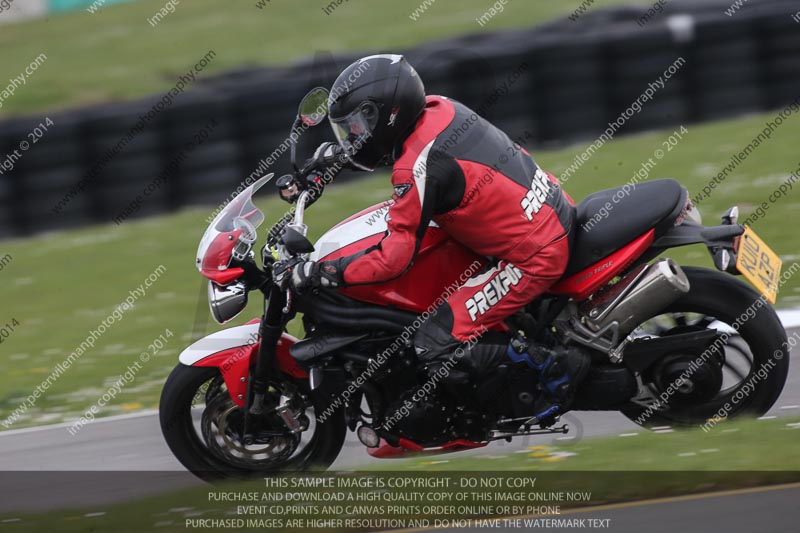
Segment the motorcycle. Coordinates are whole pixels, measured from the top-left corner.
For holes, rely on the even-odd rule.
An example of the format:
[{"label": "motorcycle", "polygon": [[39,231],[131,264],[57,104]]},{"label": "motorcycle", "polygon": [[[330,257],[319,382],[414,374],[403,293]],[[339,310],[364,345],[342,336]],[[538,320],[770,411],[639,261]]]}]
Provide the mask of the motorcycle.
[{"label": "motorcycle", "polygon": [[[355,253],[378,243],[386,232],[385,202],[342,220],[313,244],[306,238],[305,209],[315,202],[346,160],[339,149],[316,155],[298,166],[295,144],[291,146],[292,173],[275,181],[281,196],[296,206],[271,228],[257,264],[254,246],[265,215],[253,204],[253,197],[274,175],[262,177],[231,200],[210,224],[198,248],[197,269],[207,278],[210,310],[217,323],[227,323],[245,310],[250,292],[259,291],[266,301],[260,318],[206,336],[185,349],[165,384],[160,401],[160,424],[169,448],[186,468],[206,480],[330,467],[341,450],[348,430],[355,432],[371,457],[388,458],[459,451],[524,436],[568,432],[567,425],[539,426],[533,410],[541,391],[536,370],[510,359],[477,382],[454,369],[435,383],[421,370],[410,338],[445,295],[443,288],[464,283],[464,274],[492,268],[492,263],[461,245],[431,222],[412,267],[400,278],[378,285],[349,287],[299,294],[286,287],[287,272],[300,260],[324,261]],[[592,366],[577,390],[571,410],[620,412],[642,426],[685,426],[744,415],[762,415],[776,402],[789,372],[787,335],[771,305],[782,279],[780,260],[751,229],[737,223],[738,208],[728,209],[720,225],[705,227],[685,188],[670,178],[593,193],[577,206],[578,219],[569,266],[559,282],[496,329],[549,346],[577,346],[591,354]],[[317,126],[326,118],[327,91],[317,87],[302,100],[293,128]],[[708,248],[716,268],[681,267],[672,259],[658,257],[672,248],[701,243]],[[305,338],[294,338],[285,329],[300,312]],[[611,201],[615,209],[597,221],[596,212]],[[742,273],[759,291],[737,278]],[[581,230],[591,220],[591,231]]]}]

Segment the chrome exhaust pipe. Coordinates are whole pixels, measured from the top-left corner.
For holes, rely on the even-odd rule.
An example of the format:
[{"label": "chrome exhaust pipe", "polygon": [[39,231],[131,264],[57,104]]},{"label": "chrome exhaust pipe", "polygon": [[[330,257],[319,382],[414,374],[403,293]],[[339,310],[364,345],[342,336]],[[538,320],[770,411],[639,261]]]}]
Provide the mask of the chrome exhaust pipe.
[{"label": "chrome exhaust pipe", "polygon": [[588,311],[587,325],[594,331],[603,331],[617,323],[617,330],[620,337],[626,336],[644,321],[655,316],[677,300],[682,295],[687,293],[690,288],[689,280],[679,265],[671,259],[667,258],[650,265],[644,266],[626,276],[592,303],[592,307]]}]

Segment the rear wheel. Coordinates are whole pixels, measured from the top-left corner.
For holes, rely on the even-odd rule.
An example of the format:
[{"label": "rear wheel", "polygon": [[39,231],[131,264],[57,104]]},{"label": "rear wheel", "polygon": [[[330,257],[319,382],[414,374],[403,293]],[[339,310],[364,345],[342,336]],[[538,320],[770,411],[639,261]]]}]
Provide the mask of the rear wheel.
[{"label": "rear wheel", "polygon": [[786,333],[773,308],[748,285],[734,277],[710,269],[683,267],[692,288],[663,313],[641,324],[636,333],[651,336],[662,336],[712,328],[727,335],[726,341],[713,344],[702,360],[703,348],[690,353],[670,354],[655,364],[641,375],[640,393],[633,403],[621,410],[628,418],[645,427],[662,426],[689,426],[713,422],[712,426],[725,419],[743,415],[760,416],[770,409],[780,394],[787,378],[789,362]]},{"label": "rear wheel", "polygon": [[[196,367],[178,365],[169,376],[162,392],[159,413],[162,432],[171,450],[183,465],[200,478],[209,481],[230,477],[262,476],[280,472],[327,468],[337,457],[344,441],[346,430],[343,412],[339,409],[323,419],[318,418],[317,413],[323,412],[327,406],[315,395],[298,389],[298,385],[280,375],[271,381],[265,401],[265,412],[257,417],[251,415],[250,434],[242,436],[244,411],[232,401],[219,370],[213,367]],[[302,431],[291,433],[283,419],[289,415]],[[289,412],[282,415],[276,406],[289,406]]]}]

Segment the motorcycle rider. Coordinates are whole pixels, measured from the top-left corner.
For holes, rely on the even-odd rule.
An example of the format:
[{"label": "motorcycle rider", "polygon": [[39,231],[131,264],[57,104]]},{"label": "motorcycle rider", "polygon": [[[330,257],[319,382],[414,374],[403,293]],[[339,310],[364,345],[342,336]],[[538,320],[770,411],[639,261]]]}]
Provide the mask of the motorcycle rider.
[{"label": "motorcycle rider", "polygon": [[[336,137],[351,166],[368,171],[392,164],[393,201],[387,216],[388,229],[380,243],[364,251],[332,261],[300,263],[293,268],[290,283],[298,290],[382,283],[401,276],[411,267],[429,223],[434,222],[458,241],[478,254],[494,259],[494,266],[469,280],[448,298],[416,333],[413,342],[420,361],[434,369],[476,332],[498,325],[544,292],[564,274],[569,258],[575,215],[575,205],[553,176],[539,168],[527,152],[496,127],[460,103],[442,96],[426,96],[421,78],[403,56],[386,54],[366,57],[347,67],[335,81],[329,96],[329,119]],[[541,426],[551,425],[568,406],[576,386],[588,369],[588,356],[576,351],[525,345],[518,337],[510,340],[506,333],[489,332],[462,357],[470,373],[480,375],[506,359],[526,363],[539,372],[542,393],[536,416]],[[332,146],[323,144],[317,152],[330,150]]]}]

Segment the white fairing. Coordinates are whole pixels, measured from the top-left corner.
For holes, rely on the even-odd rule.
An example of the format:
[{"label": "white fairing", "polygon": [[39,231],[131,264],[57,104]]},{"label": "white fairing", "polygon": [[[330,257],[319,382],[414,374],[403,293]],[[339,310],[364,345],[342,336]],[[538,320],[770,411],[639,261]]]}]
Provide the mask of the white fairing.
[{"label": "white fairing", "polygon": [[320,261],[335,251],[366,238],[378,234],[383,234],[387,229],[386,216],[388,212],[388,206],[376,207],[376,209],[335,227],[326,232],[314,245],[315,249],[308,258],[313,261]]},{"label": "white fairing", "polygon": [[[376,235],[382,235],[387,231],[388,225],[387,221],[390,204],[384,203],[376,206],[371,210],[353,219],[334,227],[320,237],[314,245],[315,250],[309,256],[310,261],[319,261],[336,251],[366,238]],[[428,227],[439,227],[436,223],[431,221]]]},{"label": "white fairing", "polygon": [[259,323],[230,328],[220,331],[207,336],[197,341],[188,347],[180,354],[179,359],[181,363],[190,366],[195,364],[205,358],[221,351],[251,344],[255,344],[258,339]]}]

